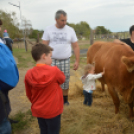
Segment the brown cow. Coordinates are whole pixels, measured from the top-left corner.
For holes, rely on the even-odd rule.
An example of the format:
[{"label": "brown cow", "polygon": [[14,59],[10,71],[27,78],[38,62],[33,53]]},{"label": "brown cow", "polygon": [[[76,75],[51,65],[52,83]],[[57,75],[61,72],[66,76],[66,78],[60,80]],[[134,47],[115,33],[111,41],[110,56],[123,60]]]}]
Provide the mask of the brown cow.
[{"label": "brown cow", "polygon": [[119,111],[120,102],[117,91],[118,92],[122,95],[124,99],[129,106],[129,115],[130,119],[133,119],[134,116],[133,111],[134,90],[134,52],[130,47],[126,45],[122,45],[111,42],[96,42],[90,47],[89,48],[87,54],[87,63],[91,63],[95,62],[95,72],[98,73],[103,71],[103,68],[105,68],[105,73],[103,77],[99,79],[102,84],[103,87],[105,83],[106,85],[107,83],[109,93],[112,97],[115,107],[115,113],[118,113]]}]

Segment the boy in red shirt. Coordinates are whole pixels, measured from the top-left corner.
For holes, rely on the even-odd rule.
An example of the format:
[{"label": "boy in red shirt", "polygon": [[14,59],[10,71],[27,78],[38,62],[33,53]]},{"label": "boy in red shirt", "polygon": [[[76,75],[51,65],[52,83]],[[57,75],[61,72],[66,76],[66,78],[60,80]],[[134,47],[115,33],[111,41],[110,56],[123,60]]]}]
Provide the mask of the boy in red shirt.
[{"label": "boy in red shirt", "polygon": [[33,116],[37,117],[39,126],[40,128],[40,134],[59,134],[60,128],[61,114],[63,111],[63,95],[62,90],[60,86],[65,81],[65,77],[64,73],[59,70],[56,66],[51,67],[52,60],[51,58],[53,49],[50,46],[42,44],[36,44],[36,45],[32,47],[32,49],[31,53],[33,58],[36,62],[36,66],[29,70],[27,72],[25,76],[25,82],[26,94],[32,104],[31,108],[32,114]]}]

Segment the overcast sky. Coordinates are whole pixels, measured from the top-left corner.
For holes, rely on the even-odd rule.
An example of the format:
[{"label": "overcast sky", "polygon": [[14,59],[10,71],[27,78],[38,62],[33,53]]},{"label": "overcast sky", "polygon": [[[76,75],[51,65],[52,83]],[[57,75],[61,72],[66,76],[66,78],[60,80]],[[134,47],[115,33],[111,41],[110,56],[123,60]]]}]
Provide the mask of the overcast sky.
[{"label": "overcast sky", "polygon": [[[109,29],[113,32],[128,31],[130,26],[134,24],[134,0],[111,0],[113,1],[107,0],[20,0],[21,10],[22,15],[28,20],[31,20],[33,28],[35,29],[44,30],[45,28],[46,27],[50,25],[55,24],[55,21],[54,16],[56,11],[60,9],[64,10],[68,15],[68,22],[71,23],[78,23],[81,21],[85,21],[89,24],[91,28],[95,28],[97,26],[103,26],[108,29]],[[17,0],[0,0],[0,9],[1,9],[7,12],[15,11],[17,13],[17,17],[20,18],[20,13],[19,8],[16,7],[8,4],[8,2],[10,2],[14,4],[19,5],[19,1]]]}]

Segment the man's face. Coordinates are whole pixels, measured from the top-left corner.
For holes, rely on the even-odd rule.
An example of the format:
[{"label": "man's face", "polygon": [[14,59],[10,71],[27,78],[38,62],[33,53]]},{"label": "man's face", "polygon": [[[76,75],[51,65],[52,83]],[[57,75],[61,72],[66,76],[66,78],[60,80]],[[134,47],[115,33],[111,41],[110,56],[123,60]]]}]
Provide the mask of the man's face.
[{"label": "man's face", "polygon": [[59,19],[56,19],[56,23],[57,21],[56,26],[59,28],[63,28],[66,24],[67,20],[67,16],[64,16],[62,13]]}]

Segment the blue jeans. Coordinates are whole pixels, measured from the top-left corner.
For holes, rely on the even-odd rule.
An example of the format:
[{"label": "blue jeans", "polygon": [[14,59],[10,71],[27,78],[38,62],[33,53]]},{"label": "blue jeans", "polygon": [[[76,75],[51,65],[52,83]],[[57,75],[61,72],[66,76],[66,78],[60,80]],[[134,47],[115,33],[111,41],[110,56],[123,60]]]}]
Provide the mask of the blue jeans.
[{"label": "blue jeans", "polygon": [[84,101],[83,104],[90,106],[91,106],[92,102],[92,93],[88,93],[87,91],[83,90],[84,97]]},{"label": "blue jeans", "polygon": [[1,124],[0,125],[0,134],[11,134],[11,125],[7,118],[4,118]]},{"label": "blue jeans", "polygon": [[40,134],[59,134],[60,130],[61,119],[61,115],[59,115],[55,117],[50,119],[38,118],[36,119],[38,119],[38,123],[40,128]]}]

